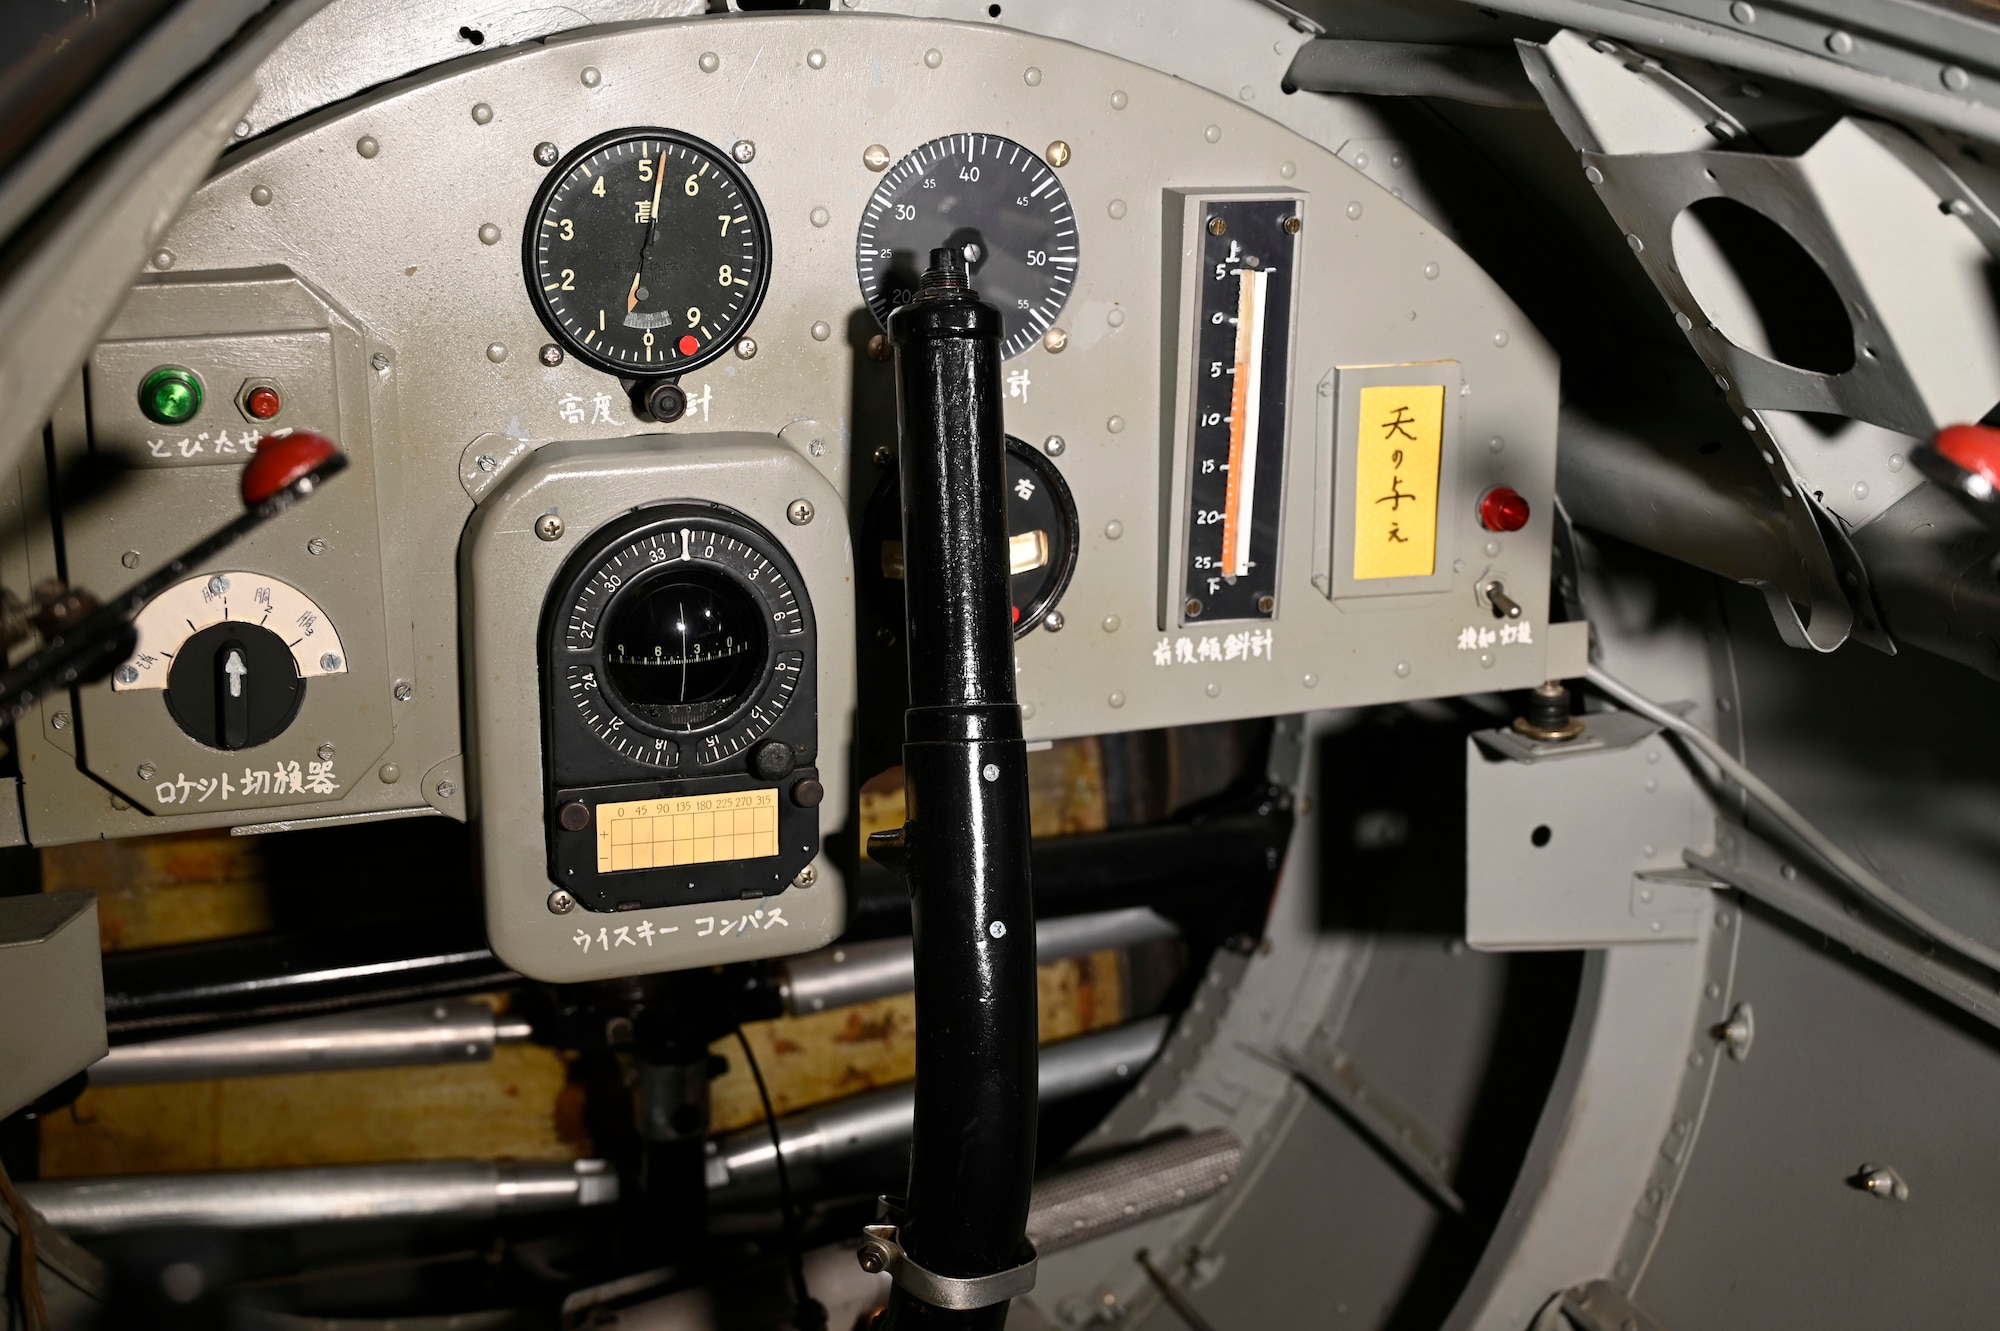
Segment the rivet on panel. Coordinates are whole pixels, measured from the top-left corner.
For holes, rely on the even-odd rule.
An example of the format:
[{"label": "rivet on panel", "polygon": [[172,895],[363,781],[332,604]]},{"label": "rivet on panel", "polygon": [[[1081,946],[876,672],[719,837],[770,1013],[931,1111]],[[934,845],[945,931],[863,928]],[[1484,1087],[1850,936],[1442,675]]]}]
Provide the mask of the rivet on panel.
[{"label": "rivet on panel", "polygon": [[235,138],[244,139],[251,135],[253,127],[248,120],[240,120],[234,128],[233,133]]},{"label": "rivet on panel", "polygon": [[1122,220],[1127,214],[1128,209],[1124,199],[1112,199],[1107,206],[1107,215],[1114,220]]},{"label": "rivet on panel", "polygon": [[1498,556],[1501,549],[1500,543],[1496,540],[1490,540],[1485,543],[1484,549],[1485,553],[1489,558]]},{"label": "rivet on panel", "polygon": [[176,260],[176,256],[168,249],[162,248],[153,255],[151,261],[154,267],[163,271],[172,268]]},{"label": "rivet on panel", "polygon": [[1210,124],[1204,129],[1204,139],[1211,144],[1219,143],[1222,136],[1220,125]]},{"label": "rivet on panel", "polygon": [[379,154],[380,148],[379,142],[372,136],[363,135],[356,143],[356,151],[363,159],[373,159]]},{"label": "rivet on panel", "polygon": [[484,244],[490,246],[498,243],[502,237],[500,228],[495,224],[490,222],[482,224],[479,228],[478,233],[480,241]]},{"label": "rivet on panel", "polygon": [[1066,450],[1066,442],[1061,435],[1052,434],[1046,437],[1043,447],[1046,453],[1052,457],[1061,456]]},{"label": "rivet on panel", "polygon": [[1693,325],[1690,317],[1685,312],[1676,312],[1674,318],[1677,325],[1683,332],[1690,331]]},{"label": "rivet on panel", "polygon": [[1121,691],[1113,691],[1108,695],[1107,700],[1108,705],[1115,709],[1123,707],[1126,701],[1125,694]]},{"label": "rivet on panel", "polygon": [[701,54],[698,58],[698,67],[705,73],[714,73],[719,69],[720,61],[716,52],[708,51]]},{"label": "rivet on panel", "polygon": [[475,123],[482,125],[488,124],[492,121],[494,114],[490,105],[482,102],[474,105],[471,109],[471,115]]},{"label": "rivet on panel", "polygon": [[1900,472],[1904,466],[1905,460],[1901,454],[1891,454],[1887,460],[1887,468],[1892,473]]},{"label": "rivet on panel", "polygon": [[1114,110],[1124,110],[1129,103],[1128,94],[1122,90],[1114,90],[1110,97],[1110,104]]},{"label": "rivet on panel", "polygon": [[1962,92],[1969,88],[1970,79],[1967,71],[1960,67],[1953,65],[1944,67],[1940,73],[1941,82],[1949,91]]},{"label": "rivet on panel", "polygon": [[1305,688],[1310,689],[1315,688],[1318,682],[1317,674],[1310,672],[1306,672],[1302,677],[1301,683]]},{"label": "rivet on panel", "polygon": [[1122,622],[1120,617],[1115,614],[1105,615],[1101,623],[1102,630],[1107,633],[1116,633],[1121,626]]},{"label": "rivet on panel", "polygon": [[1280,163],[1279,171],[1280,177],[1287,180],[1294,178],[1297,169],[1294,162],[1287,160]]},{"label": "rivet on panel", "polygon": [[1033,87],[1041,85],[1043,75],[1041,69],[1031,66],[1024,71],[1023,78],[1027,86]]},{"label": "rivet on panel", "polygon": [[1104,529],[1104,534],[1107,539],[1116,541],[1121,538],[1123,533],[1123,523],[1115,519],[1108,522]]},{"label": "rivet on panel", "polygon": [[1755,8],[1745,0],[1737,0],[1730,7],[1730,13],[1733,19],[1739,23],[1746,25],[1753,24],[1757,17]]},{"label": "rivet on panel", "polygon": [[814,49],[807,52],[806,62],[810,68],[817,70],[822,69],[826,63],[826,56],[823,50]]},{"label": "rivet on panel", "polygon": [[399,765],[392,763],[385,763],[378,770],[378,777],[382,783],[392,785],[398,782],[401,776]]},{"label": "rivet on panel", "polygon": [[1603,183],[1604,179],[1603,173],[1595,166],[1588,166],[1584,172],[1586,180],[1593,185],[1599,185]]},{"label": "rivet on panel", "polygon": [[1394,667],[1396,675],[1400,678],[1404,678],[1408,677],[1411,671],[1410,663],[1406,661],[1398,661]]},{"label": "rivet on panel", "polygon": [[1629,248],[1635,253],[1642,253],[1645,247],[1642,239],[1635,234],[1628,234],[1624,237]]},{"label": "rivet on panel", "polygon": [[1433,261],[1425,264],[1422,270],[1423,276],[1428,280],[1434,280],[1440,275],[1441,269],[1439,265]]},{"label": "rivet on panel", "polygon": [[1211,681],[1205,685],[1204,691],[1208,697],[1213,698],[1218,697],[1221,691],[1221,687],[1219,683]]},{"label": "rivet on panel", "polygon": [[809,214],[810,223],[817,228],[824,228],[830,223],[830,212],[824,207],[814,207]]},{"label": "rivet on panel", "polygon": [[594,88],[600,85],[603,77],[597,68],[586,66],[580,73],[580,79],[584,86]]},{"label": "rivet on panel", "polygon": [[487,345],[485,353],[488,360],[496,364],[506,361],[508,350],[504,344],[496,341]]},{"label": "rivet on panel", "polygon": [[1830,52],[1839,55],[1847,55],[1853,51],[1855,44],[1853,37],[1846,32],[1836,30],[1828,35],[1825,40],[1825,45]]},{"label": "rivet on panel", "polygon": [[1109,433],[1115,434],[1122,433],[1125,427],[1125,422],[1123,417],[1119,415],[1113,415],[1106,421],[1106,428]]},{"label": "rivet on panel", "polygon": [[1106,324],[1113,328],[1121,327],[1125,321],[1125,315],[1121,307],[1114,306],[1106,314]]},{"label": "rivet on panel", "polygon": [[1479,654],[1478,661],[1482,668],[1491,668],[1495,663],[1495,655],[1491,652],[1483,652]]},{"label": "rivet on panel", "polygon": [[814,322],[810,328],[810,335],[814,340],[823,342],[829,339],[832,331],[830,324],[823,320]]},{"label": "rivet on panel", "polygon": [[1492,343],[1497,348],[1504,348],[1510,343],[1510,335],[1504,330],[1498,330],[1492,336]]},{"label": "rivet on panel", "polygon": [[1347,217],[1351,220],[1358,220],[1363,214],[1363,205],[1358,201],[1352,201],[1347,206],[1345,210]]},{"label": "rivet on panel", "polygon": [[266,185],[260,184],[253,187],[250,193],[251,201],[258,207],[268,206],[273,200],[273,191]]}]

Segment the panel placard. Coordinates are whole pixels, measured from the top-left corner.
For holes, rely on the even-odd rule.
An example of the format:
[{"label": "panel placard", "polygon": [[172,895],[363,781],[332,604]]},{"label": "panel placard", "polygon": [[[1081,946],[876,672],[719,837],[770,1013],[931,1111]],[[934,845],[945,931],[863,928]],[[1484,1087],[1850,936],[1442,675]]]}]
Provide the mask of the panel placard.
[{"label": "panel placard", "polygon": [[597,866],[600,873],[767,857],[778,854],[778,792],[768,788],[741,792],[598,804],[597,809]]},{"label": "panel placard", "polygon": [[1442,445],[1444,390],[1442,385],[1370,386],[1359,391],[1355,471],[1353,578],[1361,580],[1432,575],[1436,566],[1438,491]]}]

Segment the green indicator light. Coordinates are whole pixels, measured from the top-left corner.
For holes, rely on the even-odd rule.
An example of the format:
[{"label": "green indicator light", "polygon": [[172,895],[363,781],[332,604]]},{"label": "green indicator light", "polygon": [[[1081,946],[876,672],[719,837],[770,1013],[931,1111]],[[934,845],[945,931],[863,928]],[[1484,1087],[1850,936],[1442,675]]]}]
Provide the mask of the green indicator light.
[{"label": "green indicator light", "polygon": [[143,380],[139,393],[139,403],[143,412],[150,420],[163,425],[173,426],[185,423],[199,413],[203,402],[203,391],[200,381],[194,373],[181,367],[163,366],[153,370]]}]

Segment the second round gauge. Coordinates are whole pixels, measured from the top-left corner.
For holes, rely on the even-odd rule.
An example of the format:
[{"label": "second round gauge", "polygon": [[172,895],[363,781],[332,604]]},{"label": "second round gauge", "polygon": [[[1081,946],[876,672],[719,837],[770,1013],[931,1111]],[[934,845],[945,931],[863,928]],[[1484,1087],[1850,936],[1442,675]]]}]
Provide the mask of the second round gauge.
[{"label": "second round gauge", "polygon": [[955,248],[966,257],[974,289],[1001,310],[1005,321],[1002,354],[1009,359],[1027,350],[1053,326],[1065,306],[1076,277],[1079,249],[1075,213],[1056,173],[1033,150],[1002,136],[964,132],[935,139],[909,152],[887,172],[866,207],[857,239],[857,273],[864,298],[884,327],[892,310],[910,298],[934,248]]},{"label": "second round gauge", "polygon": [[549,174],[529,215],[524,253],[530,295],[545,325],[572,355],[598,368],[633,380],[678,375],[719,355],[748,328],[768,282],[769,229],[755,192],[725,151],[677,131],[641,128],[615,131],[582,145]]}]

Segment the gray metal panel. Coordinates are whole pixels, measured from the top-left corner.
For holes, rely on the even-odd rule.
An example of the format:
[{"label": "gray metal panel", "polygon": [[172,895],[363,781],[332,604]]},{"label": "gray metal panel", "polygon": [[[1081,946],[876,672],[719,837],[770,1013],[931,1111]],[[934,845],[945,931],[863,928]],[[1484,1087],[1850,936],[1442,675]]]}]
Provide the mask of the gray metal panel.
[{"label": "gray metal panel", "polygon": [[[2000,1295],[2000,1271],[1986,1257],[2000,1172],[1991,1108],[2000,1088],[1993,1034],[1798,928],[1754,908],[1745,914],[1737,990],[1755,1003],[1759,1035],[1748,1059],[1721,1067],[1701,1140],[1664,1234],[1635,1295],[1664,1326],[1726,1330],[1779,1327],[1985,1326]],[[1852,1183],[1868,1164],[1893,1167],[1910,1185],[1907,1203],[1876,1197]]]},{"label": "gray metal panel", "polygon": [[[487,495],[466,527],[462,559],[469,772],[482,850],[487,931],[495,952],[517,971],[543,981],[570,982],[784,955],[828,944],[845,924],[845,894],[839,873],[823,854],[816,862],[817,880],[756,902],[723,902],[635,911],[550,913],[546,842],[538,637],[546,589],[577,544],[610,519],[645,503],[698,499],[726,505],[765,527],[795,558],[818,622],[819,774],[827,794],[820,808],[823,836],[835,834],[848,807],[853,681],[852,556],[839,498],[811,463],[770,435],[681,435],[669,450],[646,438],[548,445],[519,463]],[[535,532],[536,519],[553,511],[566,524],[561,540],[542,540]],[[789,522],[786,508],[800,497],[809,500],[819,516],[802,527]],[[731,932],[716,925],[753,914],[765,923]],[[632,934],[643,922],[653,927],[642,946]]]},{"label": "gray metal panel", "polygon": [[[1678,880],[1686,849],[1707,850],[1713,843],[1714,816],[1675,749],[1645,725],[1622,744],[1576,751],[1524,741],[1539,761],[1523,762],[1509,756],[1509,747],[1482,735],[1467,741],[1466,776],[1467,862],[1467,939],[1473,946],[1492,949],[1585,947],[1624,943],[1692,940],[1700,934],[1700,914],[1711,907],[1711,890]],[[1610,729],[1630,719],[1616,713],[1587,722]]]},{"label": "gray metal panel", "polygon": [[101,1058],[107,1046],[97,924],[97,896],[87,889],[0,898],[0,1013],[10,1014],[0,1021],[0,1116],[12,1113]]}]

